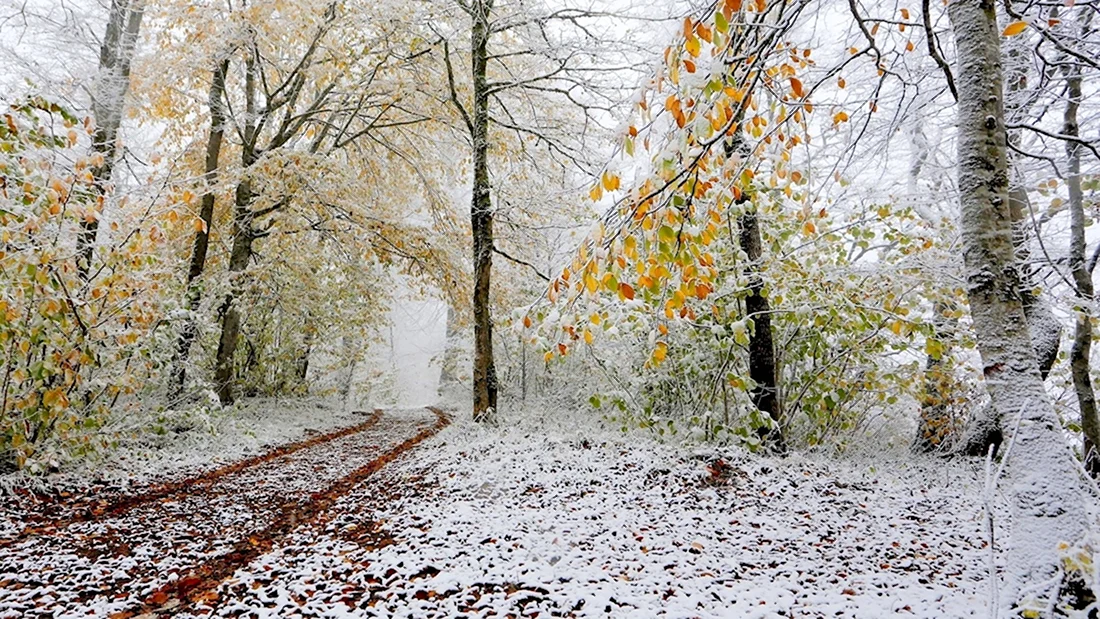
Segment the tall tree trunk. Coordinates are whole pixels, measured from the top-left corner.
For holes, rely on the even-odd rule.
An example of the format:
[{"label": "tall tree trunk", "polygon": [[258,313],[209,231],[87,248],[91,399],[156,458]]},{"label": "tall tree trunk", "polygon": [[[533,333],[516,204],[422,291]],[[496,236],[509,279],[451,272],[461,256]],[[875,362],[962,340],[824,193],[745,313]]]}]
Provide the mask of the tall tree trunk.
[{"label": "tall tree trunk", "polygon": [[[750,293],[745,299],[746,317],[752,319],[754,326],[749,339],[749,364],[750,378],[756,383],[750,395],[754,405],[774,422],[772,428],[760,430],[761,441],[772,450],[783,454],[786,450],[781,403],[779,396],[776,354],[771,323],[770,303],[763,293],[764,283],[761,274],[763,254],[762,237],[755,205],[747,204],[749,210],[738,218],[740,245],[748,259],[744,267]],[[742,132],[738,130],[725,141],[724,152],[727,158],[737,156],[746,161],[750,154]],[[744,111],[738,110],[733,126],[741,127],[744,117]],[[742,201],[747,202],[752,199],[746,194]]]},{"label": "tall tree trunk", "polygon": [[[1019,157],[1010,151],[1007,155],[1009,163],[1009,209],[1013,223],[1016,257],[1021,266],[1021,284],[1020,293],[1041,375],[1045,381],[1057,358],[1061,337],[1061,323],[1054,314],[1048,299],[1034,293],[1036,268],[1032,265],[1031,241],[1039,233],[1032,219],[1032,209],[1026,188],[1026,177],[1016,162]],[[1032,55],[1030,45],[1024,37],[1015,37],[1008,40],[1002,53],[1005,81],[1005,116],[1008,122],[1014,124],[1026,122],[1030,109],[1027,89]],[[1007,141],[1013,145],[1020,145],[1020,129],[1007,133]]]},{"label": "tall tree trunk", "polygon": [[228,269],[230,276],[230,288],[223,307],[222,326],[216,358],[215,383],[220,402],[227,405],[233,401],[234,373],[234,359],[241,328],[241,315],[236,303],[243,290],[242,279],[252,257],[252,246],[255,239],[252,205],[254,195],[248,175],[251,167],[256,161],[255,141],[257,109],[255,97],[257,74],[257,61],[254,52],[250,51],[246,61],[245,95],[246,101],[246,118],[242,142],[242,179],[236,187],[233,226],[233,242]]},{"label": "tall tree trunk", "polygon": [[749,294],[745,299],[746,317],[753,320],[754,325],[749,342],[749,364],[750,378],[756,383],[750,395],[754,405],[771,419],[773,427],[760,432],[761,441],[772,450],[781,453],[786,452],[781,404],[778,393],[776,357],[773,336],[769,301],[763,294],[764,283],[760,273],[763,259],[762,241],[757,212],[753,210],[739,217],[741,249],[746,252],[748,260],[745,266],[745,272],[748,280]]},{"label": "tall tree trunk", "polygon": [[199,307],[201,299],[201,289],[194,283],[203,273],[209,245],[209,235],[213,220],[218,163],[223,140],[226,118],[224,104],[225,80],[229,62],[226,58],[215,68],[209,95],[209,105],[211,124],[206,151],[204,184],[205,190],[201,203],[200,218],[203,226],[195,232],[187,277],[187,305],[191,314],[185,321],[178,340],[176,358],[172,381],[177,396],[182,389],[185,381],[185,367],[191,346],[197,334],[197,326],[193,316]]},{"label": "tall tree trunk", "polygon": [[[1017,262],[1020,266],[1020,286],[1019,293],[1041,378],[1045,380],[1056,361],[1061,339],[1061,323],[1054,314],[1048,299],[1035,293],[1035,268],[1032,263],[1031,242],[1038,232],[1032,219],[1032,211],[1022,172],[1015,167],[1013,153],[1008,151],[1009,172],[1008,206],[1013,228],[1013,240]],[[1030,67],[1031,49],[1024,37],[1015,37],[1008,40],[1002,52],[1004,66],[1005,94],[1004,111],[1006,119],[1013,124],[1026,122],[1028,111],[1027,89]],[[975,409],[958,451],[973,456],[984,456],[991,445],[996,449],[1003,440],[1005,424],[1012,422],[1002,417],[996,407],[986,406]],[[1009,144],[1018,145],[1020,131],[1007,132],[1006,138]]]},{"label": "tall tree trunk", "polygon": [[82,221],[77,240],[78,272],[82,279],[87,279],[90,271],[103,203],[108,192],[117,156],[117,143],[126,95],[129,87],[131,66],[144,13],[144,0],[112,0],[107,26],[101,46],[97,80],[92,94],[92,110],[96,125],[92,140],[92,151],[102,157],[102,162],[92,167],[91,171],[97,196],[96,212],[90,214]]},{"label": "tall tree trunk", "polygon": [[1015,258],[1008,190],[1008,171],[999,34],[993,0],[952,0],[947,8],[954,31],[958,57],[956,73],[959,86],[958,129],[958,155],[961,226],[968,293],[986,384],[994,407],[1002,418],[1011,421],[1016,428],[1007,462],[1011,486],[1012,533],[1000,606],[1016,614],[1019,604],[1041,603],[1058,593],[1060,566],[1058,546],[1062,541],[1075,542],[1087,531],[1083,491],[1073,460],[1062,438],[1060,424],[1042,380],[1019,293],[1021,278]]},{"label": "tall tree trunk", "polygon": [[216,358],[215,383],[220,401],[224,404],[232,403],[235,375],[233,362],[238,343],[241,327],[241,315],[236,303],[237,298],[242,294],[242,274],[247,268],[251,259],[254,236],[251,205],[253,197],[250,180],[246,179],[237,184],[233,228],[234,235],[228,270],[230,274],[230,290],[227,295],[223,309],[221,334]]},{"label": "tall tree trunk", "polygon": [[490,34],[489,19],[494,0],[475,0],[471,3],[472,29],[472,49],[473,105],[472,136],[474,161],[471,218],[473,239],[474,285],[473,303],[474,331],[473,385],[474,393],[473,417],[478,421],[491,421],[497,409],[497,380],[493,357],[492,319],[490,308],[490,294],[493,245],[493,219],[488,161],[489,141],[489,88],[487,80],[488,42]]},{"label": "tall tree trunk", "polygon": [[[1087,468],[1094,474],[1100,472],[1100,458],[1095,452],[1100,446],[1100,423],[1091,377],[1090,365],[1094,292],[1092,274],[1085,257],[1085,218],[1081,180],[1081,146],[1076,141],[1066,141],[1067,175],[1071,229],[1069,260],[1079,306],[1075,314],[1075,330],[1070,360],[1073,382],[1079,406],[1084,442],[1084,455]],[[1081,66],[1067,59],[1066,68],[1067,96],[1062,134],[1076,138],[1079,134],[1078,110],[1083,97]]]}]

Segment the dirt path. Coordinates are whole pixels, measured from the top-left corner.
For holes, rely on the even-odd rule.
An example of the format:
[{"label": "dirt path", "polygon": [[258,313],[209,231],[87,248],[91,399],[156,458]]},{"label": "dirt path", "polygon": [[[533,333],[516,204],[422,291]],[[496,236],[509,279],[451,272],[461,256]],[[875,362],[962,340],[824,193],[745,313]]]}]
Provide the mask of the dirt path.
[{"label": "dirt path", "polygon": [[326,510],[370,475],[448,424],[442,411],[421,409],[412,411],[386,411],[353,428],[306,441],[187,480],[128,497],[79,516],[71,516],[58,523],[30,529],[0,549],[0,617],[38,617],[71,616],[128,617],[140,614],[173,614],[196,601],[206,599],[220,582],[301,525],[324,519]]},{"label": "dirt path", "polygon": [[382,414],[382,410],[373,410],[362,423],[279,446],[262,454],[241,460],[182,479],[153,484],[138,492],[126,494],[111,491],[79,493],[64,492],[50,495],[22,492],[21,505],[11,507],[8,517],[19,519],[23,526],[8,534],[0,533],[0,548],[7,547],[29,535],[46,535],[69,526],[76,522],[97,520],[110,516],[118,516],[138,506],[179,494],[194,492],[195,488],[207,486],[227,475],[240,472],[271,460],[363,431],[377,424]]}]

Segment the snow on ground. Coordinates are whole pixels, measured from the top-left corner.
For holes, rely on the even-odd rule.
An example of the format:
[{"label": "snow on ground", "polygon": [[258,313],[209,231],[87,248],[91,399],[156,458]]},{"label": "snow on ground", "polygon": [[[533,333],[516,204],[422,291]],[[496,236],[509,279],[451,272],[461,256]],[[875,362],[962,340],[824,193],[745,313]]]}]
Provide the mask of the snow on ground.
[{"label": "snow on ground", "polygon": [[386,411],[377,423],[365,429],[305,448],[205,482],[196,482],[175,493],[141,503],[118,514],[109,513],[91,520],[70,522],[56,530],[49,523],[11,537],[0,536],[0,617],[62,616],[67,617],[107,617],[139,607],[160,589],[192,580],[198,583],[217,574],[218,561],[227,562],[298,523],[298,512],[306,513],[309,505],[390,450],[437,420],[428,410]]},{"label": "snow on ground", "polygon": [[91,462],[88,472],[102,479],[141,482],[154,478],[185,476],[267,451],[273,447],[362,422],[368,409],[347,405],[339,398],[308,397],[293,399],[256,398],[243,401],[239,405],[209,414],[209,424],[185,424],[186,432],[175,433],[170,422],[162,439],[145,434],[119,444],[118,448],[108,453],[103,462]]},{"label": "snow on ground", "polygon": [[795,455],[781,460],[734,452],[694,451],[603,430],[583,418],[549,417],[512,423],[505,429],[486,429],[467,422],[455,424],[342,499],[319,530],[300,529],[224,583],[211,604],[193,609],[194,616],[320,617],[369,616],[424,617],[536,616],[695,617],[985,617],[988,553],[982,530],[980,471],[971,463],[905,459],[875,462]]},{"label": "snow on ground", "polygon": [[19,473],[0,475],[0,538],[11,536],[21,529],[27,516],[44,509],[42,501],[49,502],[55,516],[64,516],[71,508],[82,508],[97,502],[108,502],[158,484],[169,483],[211,471],[225,464],[266,453],[275,447],[364,423],[369,411],[347,407],[338,399],[302,398],[294,400],[250,399],[236,406],[181,418],[165,419],[160,434],[148,430],[127,436],[124,432],[116,447],[100,456],[44,477],[34,477]]},{"label": "snow on ground", "polygon": [[0,488],[20,485],[24,483],[43,484],[56,488],[81,488],[89,484],[106,485],[121,489],[185,477],[267,451],[272,447],[359,423],[365,419],[363,409],[346,406],[338,399],[311,397],[295,399],[256,398],[243,401],[237,406],[191,414],[168,415],[158,421],[146,419],[140,421],[142,430],[118,430],[118,444],[98,458],[92,458],[41,479],[25,478],[17,474],[0,479]]}]

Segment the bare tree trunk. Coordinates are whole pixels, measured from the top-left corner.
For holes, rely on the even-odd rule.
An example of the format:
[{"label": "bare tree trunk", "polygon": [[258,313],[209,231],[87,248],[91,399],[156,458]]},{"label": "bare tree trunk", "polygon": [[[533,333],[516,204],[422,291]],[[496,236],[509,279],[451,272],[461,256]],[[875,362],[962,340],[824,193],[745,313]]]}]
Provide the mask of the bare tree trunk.
[{"label": "bare tree trunk", "polygon": [[1045,380],[1057,358],[1061,337],[1061,323],[1054,314],[1049,301],[1044,297],[1035,293],[1035,270],[1031,263],[1031,254],[1029,245],[1032,235],[1033,228],[1030,215],[1031,210],[1029,197],[1021,181],[1016,181],[1009,192],[1009,206],[1014,227],[1014,240],[1017,258],[1021,271],[1021,282],[1020,295],[1038,363],[1041,377]]},{"label": "bare tree trunk", "polygon": [[[1014,228],[1014,238],[1017,260],[1021,266],[1021,283],[1020,294],[1039,365],[1040,374],[1045,380],[1057,358],[1061,337],[1061,323],[1053,313],[1049,300],[1034,293],[1036,268],[1032,265],[1031,240],[1040,233],[1032,221],[1032,209],[1026,188],[1026,177],[1014,161],[1019,158],[1011,151],[1007,153],[1009,164],[1009,208]],[[1027,89],[1032,55],[1030,45],[1024,37],[1013,37],[1005,43],[1002,55],[1004,64],[1005,94],[1005,116],[1008,122],[1014,124],[1026,122],[1030,108]],[[1007,133],[1008,143],[1019,146],[1020,141],[1020,129]]]},{"label": "bare tree trunk", "polygon": [[[1087,468],[1094,474],[1100,472],[1100,460],[1095,452],[1100,445],[1100,427],[1095,396],[1091,380],[1090,362],[1092,335],[1091,319],[1094,305],[1094,289],[1091,272],[1085,258],[1085,217],[1081,179],[1081,146],[1076,141],[1066,141],[1067,169],[1066,179],[1069,192],[1069,205],[1071,220],[1071,235],[1069,257],[1070,266],[1076,289],[1078,304],[1075,321],[1075,330],[1070,359],[1073,382],[1079,406],[1084,442],[1084,455]],[[1069,62],[1065,68],[1067,87],[1067,99],[1064,114],[1063,135],[1079,137],[1078,110],[1083,97],[1081,67],[1076,62]]]},{"label": "bare tree trunk", "polygon": [[[750,395],[754,405],[771,419],[774,427],[760,431],[761,442],[775,452],[786,453],[781,402],[779,396],[777,363],[771,323],[770,303],[763,294],[764,283],[760,273],[763,259],[762,237],[757,213],[754,206],[748,205],[749,210],[738,218],[740,246],[748,258],[744,268],[749,288],[749,295],[745,297],[745,316],[753,320],[754,327],[749,338],[749,362],[750,378],[756,383]],[[742,133],[738,131],[724,143],[724,152],[727,157],[738,156],[746,160],[750,155]],[[740,126],[744,117],[744,111],[739,109],[733,124]]]},{"label": "bare tree trunk", "polygon": [[774,424],[772,428],[760,431],[761,442],[774,451],[781,453],[786,452],[781,404],[778,394],[776,357],[773,338],[769,300],[763,295],[764,284],[760,272],[763,255],[761,234],[757,213],[753,210],[739,217],[741,249],[746,252],[748,259],[745,268],[750,293],[745,299],[746,317],[753,320],[754,325],[749,342],[749,362],[750,378],[756,383],[750,395],[755,406],[762,412],[768,415]]},{"label": "bare tree trunk", "polygon": [[185,367],[191,347],[197,333],[197,328],[193,315],[198,310],[201,299],[201,289],[194,283],[203,273],[209,245],[209,234],[212,226],[215,201],[215,187],[220,153],[223,140],[226,118],[224,104],[225,80],[229,62],[226,58],[215,68],[209,95],[209,107],[211,119],[211,126],[206,151],[204,184],[206,190],[202,198],[200,216],[202,227],[195,232],[187,279],[187,305],[192,315],[186,319],[178,340],[175,366],[173,370],[172,383],[177,396],[183,387],[186,373]]},{"label": "bare tree trunk", "polygon": [[[92,151],[102,157],[102,162],[91,169],[98,200],[97,209],[101,209],[111,181],[117,154],[117,143],[126,95],[129,87],[131,66],[144,13],[144,0],[112,0],[107,28],[100,49],[99,72],[92,96],[92,108],[96,126],[92,141]],[[81,229],[77,239],[78,273],[83,280],[89,278],[101,213],[98,211],[81,222]]]},{"label": "bare tree trunk", "polygon": [[489,86],[487,81],[488,43],[490,34],[489,19],[494,0],[475,0],[471,3],[472,29],[472,48],[473,106],[472,135],[474,163],[471,218],[473,236],[474,288],[473,300],[474,336],[473,380],[474,398],[473,415],[476,421],[491,421],[497,409],[497,380],[493,356],[492,320],[490,308],[490,295],[493,246],[493,219],[488,161],[489,139]]},{"label": "bare tree trunk", "polygon": [[[1054,314],[1048,299],[1035,293],[1035,268],[1032,263],[1031,241],[1039,234],[1032,218],[1032,209],[1022,173],[1014,165],[1013,152],[1007,153],[1009,163],[1008,196],[1009,213],[1013,224],[1013,239],[1017,261],[1020,266],[1020,296],[1041,377],[1045,380],[1057,359],[1061,337],[1062,324]],[[1028,107],[1026,98],[1031,55],[1031,50],[1024,37],[1015,37],[1008,40],[1001,53],[1004,64],[1005,95],[1004,110],[1006,119],[1013,124],[1027,122]],[[975,411],[965,435],[960,444],[959,451],[972,456],[984,456],[991,445],[996,449],[1002,441],[1006,424],[1012,421],[1002,418],[995,407],[984,407]],[[1020,130],[1007,132],[1007,142],[1018,146]]]},{"label": "bare tree trunk", "polygon": [[1061,435],[1061,427],[1043,383],[1019,293],[1022,280],[1016,263],[1009,205],[1007,147],[1004,118],[1000,41],[993,0],[953,0],[948,7],[958,53],[957,77],[959,86],[958,147],[961,228],[969,299],[987,387],[997,414],[1017,426],[1007,455],[1012,495],[1012,534],[1001,606],[1015,614],[1020,605],[1039,604],[1058,594],[1060,569],[1059,542],[1076,542],[1087,530],[1082,488],[1074,463]]},{"label": "bare tree trunk", "polygon": [[225,300],[221,332],[216,359],[215,383],[220,401],[224,404],[233,402],[234,367],[233,363],[241,328],[241,314],[235,302],[242,292],[242,274],[247,268],[252,256],[252,245],[255,238],[252,205],[254,196],[248,175],[249,169],[256,160],[255,137],[257,61],[254,52],[250,52],[246,62],[246,120],[242,148],[242,165],[244,177],[237,185],[235,196],[232,249],[228,268],[230,275],[230,290]]},{"label": "bare tree trunk", "polygon": [[215,383],[220,401],[224,404],[232,403],[233,399],[234,368],[233,361],[237,346],[241,327],[241,315],[235,301],[242,294],[241,275],[248,267],[252,254],[252,244],[254,239],[251,205],[253,196],[250,181],[246,179],[239,183],[236,192],[234,220],[234,236],[228,271],[231,279],[230,289],[225,301],[222,322],[222,327],[216,359]]}]

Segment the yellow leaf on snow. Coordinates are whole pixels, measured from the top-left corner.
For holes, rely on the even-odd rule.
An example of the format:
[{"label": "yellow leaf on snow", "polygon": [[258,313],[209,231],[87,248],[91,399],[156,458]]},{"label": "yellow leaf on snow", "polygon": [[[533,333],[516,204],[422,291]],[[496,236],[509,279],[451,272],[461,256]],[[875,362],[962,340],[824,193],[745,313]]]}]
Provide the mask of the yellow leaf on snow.
[{"label": "yellow leaf on snow", "polygon": [[1021,21],[1017,21],[1010,24],[1003,30],[1002,35],[1008,37],[1017,35],[1023,32],[1028,26],[1027,22]]}]

